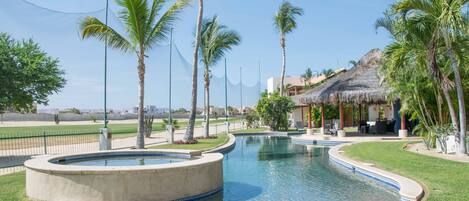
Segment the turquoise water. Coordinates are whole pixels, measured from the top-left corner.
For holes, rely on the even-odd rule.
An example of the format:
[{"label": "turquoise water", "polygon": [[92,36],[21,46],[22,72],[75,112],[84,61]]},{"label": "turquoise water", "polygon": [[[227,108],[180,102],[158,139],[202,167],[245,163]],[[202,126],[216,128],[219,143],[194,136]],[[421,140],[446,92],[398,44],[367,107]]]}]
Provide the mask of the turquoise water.
[{"label": "turquoise water", "polygon": [[140,156],[125,155],[127,156],[106,156],[100,157],[84,158],[71,160],[59,161],[55,163],[66,165],[90,166],[137,166],[152,165],[172,163],[180,162],[189,160],[191,159],[172,157],[161,155],[152,155],[144,156],[138,155]]},{"label": "turquoise water", "polygon": [[316,147],[292,144],[290,138],[280,137],[245,136],[236,138],[236,146],[234,150],[225,155],[224,164],[224,191],[204,200],[273,200],[306,200],[329,201],[395,201],[400,200],[398,194],[374,181],[353,175],[330,164],[328,158],[328,148]]}]

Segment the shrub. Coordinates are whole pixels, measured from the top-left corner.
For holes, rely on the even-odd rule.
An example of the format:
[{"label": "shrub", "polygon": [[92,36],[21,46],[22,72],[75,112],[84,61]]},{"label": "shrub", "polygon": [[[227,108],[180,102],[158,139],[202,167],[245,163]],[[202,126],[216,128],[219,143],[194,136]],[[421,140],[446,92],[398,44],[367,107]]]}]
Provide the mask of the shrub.
[{"label": "shrub", "polygon": [[247,128],[258,128],[259,126],[259,122],[260,118],[256,111],[253,111],[248,114],[247,114],[245,118],[246,118],[246,124]]},{"label": "shrub", "polygon": [[153,126],[154,116],[152,115],[145,115],[144,118],[144,131],[145,137],[150,137],[153,129],[152,130]]},{"label": "shrub", "polygon": [[293,111],[295,105],[293,101],[292,102],[291,97],[281,96],[278,91],[271,94],[263,93],[256,107],[256,112],[258,113],[261,120],[263,124],[268,126],[272,130],[288,130],[288,113]]}]

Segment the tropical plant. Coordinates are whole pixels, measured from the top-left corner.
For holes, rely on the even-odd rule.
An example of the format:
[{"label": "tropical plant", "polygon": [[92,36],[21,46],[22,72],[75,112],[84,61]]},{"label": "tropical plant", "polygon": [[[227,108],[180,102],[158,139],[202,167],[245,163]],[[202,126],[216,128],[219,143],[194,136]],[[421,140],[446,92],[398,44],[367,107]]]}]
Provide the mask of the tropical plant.
[{"label": "tropical plant", "polygon": [[198,65],[198,60],[199,52],[198,54],[201,38],[202,23],[203,15],[203,0],[199,0],[198,3],[198,12],[197,25],[195,37],[195,44],[193,58],[192,81],[192,87],[191,106],[191,110],[188,125],[183,140],[185,142],[190,142],[194,141],[194,132],[195,120],[197,113],[197,99]]},{"label": "tropical plant", "polygon": [[150,137],[152,133],[153,129],[154,116],[152,115],[145,115],[144,118],[145,137]]},{"label": "tropical plant", "polygon": [[349,63],[350,65],[351,63],[352,67],[356,67],[357,66],[359,62],[358,62],[354,60],[350,60]]},{"label": "tropical plant", "polygon": [[213,18],[203,20],[202,25],[200,48],[199,52],[200,54],[201,60],[204,65],[204,81],[205,99],[204,108],[205,106],[206,121],[204,127],[204,136],[209,138],[209,134],[210,110],[210,91],[211,67],[215,65],[225,54],[227,51],[231,50],[233,46],[238,45],[240,42],[241,38],[238,33],[232,30],[229,30],[228,27],[219,23],[217,16],[211,17]]},{"label": "tropical plant", "polygon": [[12,109],[19,112],[30,112],[34,110],[36,104],[48,105],[48,97],[63,88],[66,82],[64,78],[64,72],[59,69],[59,60],[51,57],[45,52],[41,50],[38,44],[31,40],[16,41],[5,33],[0,33],[0,115],[9,109]]},{"label": "tropical plant", "polygon": [[258,128],[259,126],[260,117],[259,116],[256,111],[252,111],[245,116],[246,122],[246,127],[249,128]]},{"label": "tropical plant", "polygon": [[124,24],[127,36],[121,34],[95,17],[89,16],[80,21],[80,25],[81,35],[83,39],[90,38],[95,38],[106,43],[109,47],[120,50],[126,53],[130,52],[136,54],[138,63],[137,67],[139,84],[138,111],[138,125],[137,148],[141,149],[144,148],[144,106],[145,72],[146,70],[145,59],[148,55],[144,54],[156,44],[166,39],[178,15],[182,10],[191,0],[178,0],[173,4],[164,13],[162,10],[165,5],[165,1],[153,0],[150,5],[147,0],[115,0],[122,9],[119,13],[118,17]]},{"label": "tropical plant", "polygon": [[286,67],[286,34],[291,33],[297,26],[296,17],[303,15],[303,9],[298,7],[293,6],[292,4],[287,1],[285,1],[280,5],[279,9],[274,18],[274,22],[275,27],[280,34],[280,44],[282,51],[282,61],[281,78],[280,95],[284,96],[284,82]]},{"label": "tropical plant", "polygon": [[[428,69],[440,90],[435,90],[436,97],[440,98],[442,92],[448,107],[452,123],[454,127],[459,127],[459,134],[457,140],[459,149],[459,153],[466,153],[466,148],[465,144],[466,119],[464,99],[464,92],[463,81],[460,73],[460,69],[467,65],[467,56],[468,22],[467,17],[463,15],[462,8],[469,2],[466,0],[403,0],[394,4],[390,12],[398,17],[389,16],[384,18],[379,21],[380,26],[387,28],[393,36],[395,40],[394,44],[390,45],[388,49],[395,53],[393,57],[387,56],[388,60],[413,60]],[[457,102],[459,111],[459,122],[453,105],[452,96],[453,84],[456,89]],[[436,100],[440,103],[437,109],[441,109],[441,100]],[[402,63],[395,62],[395,65],[402,65]],[[438,116],[440,121],[442,116]],[[410,51],[402,51],[405,49]],[[450,71],[446,71],[449,67]]]},{"label": "tropical plant", "polygon": [[334,74],[334,70],[330,69],[323,69],[321,73],[323,75],[326,77],[329,77]]},{"label": "tropical plant", "polygon": [[288,113],[294,111],[295,104],[290,97],[286,96],[281,96],[278,91],[277,91],[272,94],[262,93],[261,97],[256,106],[256,111],[260,118],[263,124],[267,126],[272,130],[288,130]]},{"label": "tropical plant", "polygon": [[313,70],[312,72],[311,68],[307,68],[303,74],[301,76],[302,80],[303,78],[304,83],[304,87],[305,89],[309,89],[311,86],[309,82],[313,76]]}]

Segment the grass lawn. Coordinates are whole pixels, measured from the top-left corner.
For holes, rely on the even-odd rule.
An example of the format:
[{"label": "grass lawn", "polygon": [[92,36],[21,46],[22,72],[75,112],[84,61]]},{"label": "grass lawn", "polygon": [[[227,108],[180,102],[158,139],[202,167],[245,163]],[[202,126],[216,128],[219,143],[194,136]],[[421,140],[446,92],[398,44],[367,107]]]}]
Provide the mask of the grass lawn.
[{"label": "grass lawn", "polygon": [[251,128],[247,129],[234,131],[231,133],[236,134],[247,133],[245,134],[260,132],[268,131],[268,129],[266,128]]},{"label": "grass lawn", "polygon": [[23,171],[24,172],[15,173],[7,175],[1,176],[0,177],[0,200],[5,201],[14,201],[29,200],[26,198],[25,191],[25,172]]},{"label": "grass lawn", "polygon": [[448,201],[452,200],[456,201],[469,200],[469,164],[461,163],[422,155],[403,150],[408,142],[367,142],[349,146],[343,148],[347,156],[360,161],[374,163],[378,167],[416,180],[424,184],[428,190],[428,200],[435,201]]},{"label": "grass lawn", "polygon": [[[60,125],[44,126],[18,127],[0,127],[0,138],[5,137],[12,137],[41,136],[45,130],[48,135],[85,134],[99,134],[100,127],[101,129],[103,124],[78,125],[62,125],[58,124]],[[127,134],[133,134],[137,133],[138,126],[136,123],[126,124],[114,124],[110,123],[109,127],[114,135]],[[163,125],[161,122],[153,123],[153,131],[156,132],[164,131]],[[217,124],[222,123],[226,120],[220,118],[218,119],[211,120],[211,124]],[[181,128],[187,127],[188,121],[185,120],[177,122]],[[196,120],[196,126],[200,126],[202,124],[202,120],[198,119],[200,120]],[[232,122],[239,121],[239,118],[230,118],[229,121]]]},{"label": "grass lawn", "polygon": [[207,150],[215,148],[220,146],[224,144],[229,141],[228,135],[224,134],[219,134],[217,139],[199,139],[197,144],[170,144],[160,145],[149,147],[149,149],[179,149],[198,150]]}]

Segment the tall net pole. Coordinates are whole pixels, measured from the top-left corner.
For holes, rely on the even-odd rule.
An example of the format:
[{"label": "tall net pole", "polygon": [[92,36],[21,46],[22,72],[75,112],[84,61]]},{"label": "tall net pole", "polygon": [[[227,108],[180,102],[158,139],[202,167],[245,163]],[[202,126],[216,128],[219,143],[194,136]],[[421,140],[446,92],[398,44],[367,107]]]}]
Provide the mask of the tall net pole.
[{"label": "tall net pole", "polygon": [[224,88],[225,100],[225,122],[228,122],[228,111],[227,94],[227,66],[226,57],[224,60],[224,86],[225,90]]},{"label": "tall net pole", "polygon": [[[107,47],[108,40],[106,36],[105,40],[104,55],[104,128],[107,128],[108,124],[107,107],[107,53],[108,45]],[[105,22],[105,25],[108,26],[108,20],[109,0],[106,0]]]}]

